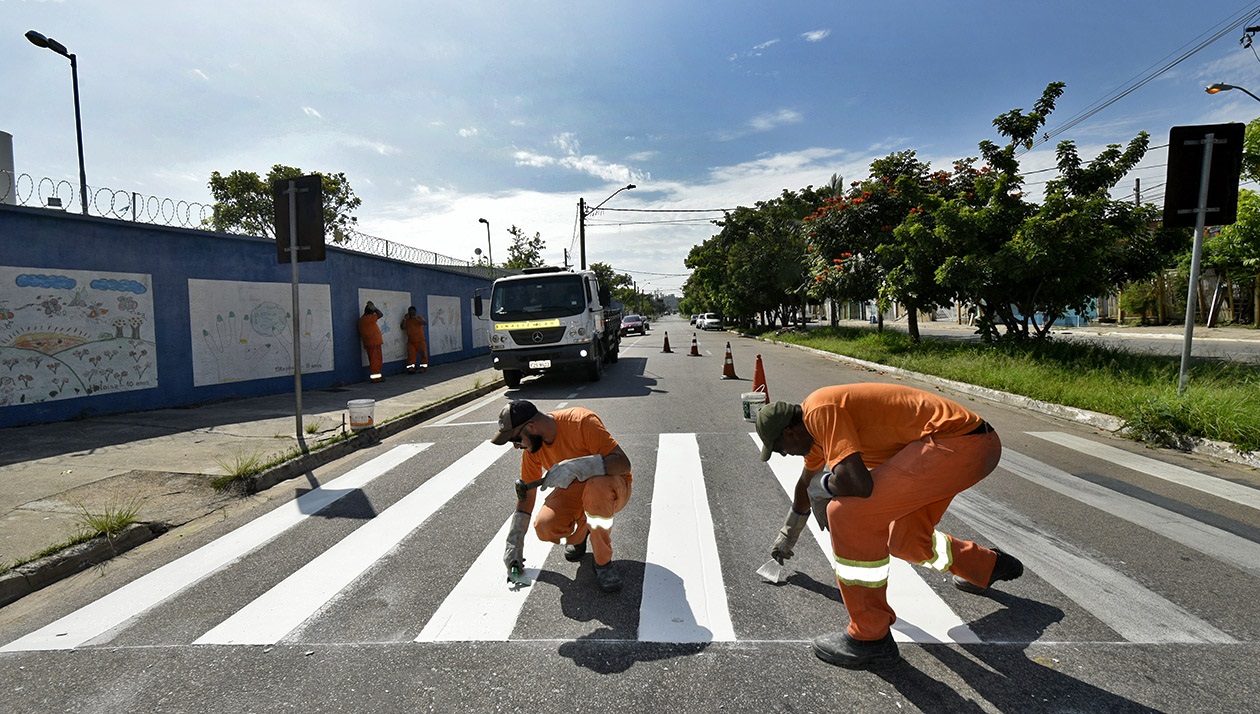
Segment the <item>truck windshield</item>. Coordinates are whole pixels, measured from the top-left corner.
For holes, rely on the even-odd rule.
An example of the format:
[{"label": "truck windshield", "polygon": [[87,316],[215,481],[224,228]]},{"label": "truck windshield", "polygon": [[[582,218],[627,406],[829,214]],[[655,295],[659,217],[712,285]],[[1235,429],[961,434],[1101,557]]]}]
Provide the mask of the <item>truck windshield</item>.
[{"label": "truck windshield", "polygon": [[560,317],[578,314],[587,309],[582,277],[576,274],[540,276],[521,280],[505,281],[495,286],[491,297],[491,318],[496,321],[513,320],[523,320]]}]

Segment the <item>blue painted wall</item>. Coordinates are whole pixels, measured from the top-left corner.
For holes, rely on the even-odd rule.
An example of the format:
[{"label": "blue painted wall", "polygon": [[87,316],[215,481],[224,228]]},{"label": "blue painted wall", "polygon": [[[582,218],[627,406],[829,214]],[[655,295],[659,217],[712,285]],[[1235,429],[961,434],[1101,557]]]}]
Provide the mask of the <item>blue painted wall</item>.
[{"label": "blue painted wall", "polygon": [[[278,263],[275,245],[272,240],[106,219],[35,208],[0,206],[0,265],[53,273],[62,269],[150,274],[151,278],[159,387],[0,407],[0,427],[65,420],[85,416],[197,404],[221,399],[293,392],[293,375],[197,387],[193,383],[192,340],[190,336],[188,279],[291,283],[291,265]],[[326,261],[300,263],[300,283],[329,285],[333,315],[334,371],[303,374],[303,390],[321,389],[367,380],[356,324],[364,306],[359,303],[359,288],[409,292],[421,315],[425,313],[427,295],[460,296],[463,351],[432,355],[429,364],[441,364],[489,353],[486,347],[474,348],[470,302],[476,289],[489,287],[489,280],[452,269],[417,265],[340,249],[329,245]],[[386,375],[402,371],[400,361],[385,363]]]}]

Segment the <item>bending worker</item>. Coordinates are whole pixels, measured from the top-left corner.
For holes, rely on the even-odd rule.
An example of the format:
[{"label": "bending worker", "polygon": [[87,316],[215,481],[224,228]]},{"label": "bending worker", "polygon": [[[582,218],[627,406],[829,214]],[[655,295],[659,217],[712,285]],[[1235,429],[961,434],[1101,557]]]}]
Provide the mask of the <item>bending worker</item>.
[{"label": "bending worker", "polygon": [[778,561],[789,558],[812,510],[821,528],[830,529],[836,577],[850,621],[846,630],[813,639],[814,654],[830,664],[852,668],[892,663],[901,659],[889,629],[897,617],[885,599],[890,556],[954,574],[954,585],[969,592],[980,592],[995,582],[1019,578],[1024,566],[1013,556],[934,530],[953,498],[994,471],[1001,455],[1001,439],[979,415],[940,395],[900,385],[858,384],[827,387],[813,392],[799,405],[776,401],[760,409],[755,426],[762,442],[761,459],[767,462],[772,453],[805,456],[805,464],[795,489],[792,510],[771,551]]},{"label": "bending worker", "polygon": [[[541,480],[540,486],[554,489],[540,509],[534,527],[539,540],[553,543],[566,542],[564,557],[571,562],[579,562],[586,553],[588,540],[592,547],[598,585],[605,593],[621,590],[622,581],[612,562],[611,532],[614,515],[627,504],[631,491],[631,465],[629,459],[596,414],[586,408],[574,407],[543,414],[529,401],[515,400],[504,406],[499,416],[499,432],[491,441],[498,446],[509,442],[522,451],[520,477],[527,485]],[[507,540],[504,561],[510,573],[523,567],[523,542],[535,502],[536,490],[530,487],[518,500]]]},{"label": "bending worker", "polygon": [[[427,321],[417,314],[415,306],[411,306],[400,325],[407,339],[407,356],[406,373],[414,374],[418,371],[422,373],[428,370],[428,355],[427,342],[424,331]],[[417,356],[419,356],[419,364],[417,364]]]},{"label": "bending worker", "polygon": [[384,315],[371,301],[367,301],[363,315],[358,319],[358,327],[364,348],[368,357],[370,382],[383,382],[383,360],[382,356],[383,336],[378,321]]}]

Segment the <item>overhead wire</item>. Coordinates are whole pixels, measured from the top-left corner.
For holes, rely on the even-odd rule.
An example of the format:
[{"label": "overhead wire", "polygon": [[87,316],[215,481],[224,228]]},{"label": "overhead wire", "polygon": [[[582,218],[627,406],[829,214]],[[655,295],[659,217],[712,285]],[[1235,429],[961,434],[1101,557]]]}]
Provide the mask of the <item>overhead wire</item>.
[{"label": "overhead wire", "polygon": [[[1092,103],[1060,125],[1043,133],[1039,140],[1034,140],[1031,147],[1026,148],[1022,147],[1015,153],[1018,155],[1026,153],[1077,126],[1172,69],[1241,25],[1245,26],[1247,18],[1253,18],[1260,14],[1260,4],[1248,6],[1245,11],[1234,14],[1217,24],[1214,29],[1208,30],[1196,37],[1196,40],[1211,32],[1210,36],[1193,47],[1161,65],[1155,65],[1153,70],[1140,78],[1134,77],[1128,86],[1118,88],[1110,95]],[[1183,48],[1196,41],[1191,39]]]}]

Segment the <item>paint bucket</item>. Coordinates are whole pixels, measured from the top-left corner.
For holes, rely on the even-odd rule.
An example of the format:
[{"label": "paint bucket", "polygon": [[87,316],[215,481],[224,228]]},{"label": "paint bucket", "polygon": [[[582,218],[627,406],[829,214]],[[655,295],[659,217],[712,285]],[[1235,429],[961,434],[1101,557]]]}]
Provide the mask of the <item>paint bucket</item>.
[{"label": "paint bucket", "polygon": [[741,401],[742,413],[744,420],[752,422],[756,420],[759,409],[767,403],[767,394],[764,392],[757,391],[741,394]]},{"label": "paint bucket", "polygon": [[374,426],[374,411],[375,399],[358,399],[348,401],[347,405],[349,413],[349,426],[354,430],[370,428]]}]

